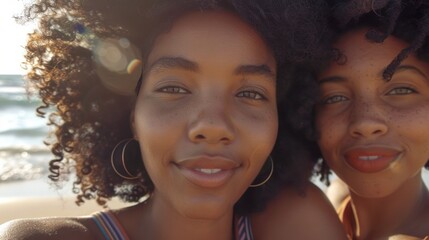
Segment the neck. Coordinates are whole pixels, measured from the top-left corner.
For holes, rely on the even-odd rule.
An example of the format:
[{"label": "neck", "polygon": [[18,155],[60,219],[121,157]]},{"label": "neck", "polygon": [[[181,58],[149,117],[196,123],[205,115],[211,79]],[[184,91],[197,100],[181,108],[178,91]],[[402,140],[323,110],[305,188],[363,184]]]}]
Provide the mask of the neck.
[{"label": "neck", "polygon": [[142,207],[140,216],[144,215],[142,222],[139,223],[134,236],[146,236],[144,240],[150,240],[155,239],[159,240],[176,239],[182,239],[195,240],[199,239],[214,240],[233,240],[233,209],[231,208],[227,213],[220,217],[215,219],[198,219],[189,217],[179,212],[168,203],[161,198],[157,198],[154,194]]},{"label": "neck", "polygon": [[[393,193],[385,197],[379,198],[369,198],[361,197],[351,192],[351,201],[355,224],[355,236],[359,239],[373,239],[391,236],[402,233],[408,229],[410,229],[410,225],[415,222],[424,211],[423,210],[426,204],[428,196],[428,192],[419,173],[409,180]],[[408,232],[409,235],[416,235],[416,233]]]}]

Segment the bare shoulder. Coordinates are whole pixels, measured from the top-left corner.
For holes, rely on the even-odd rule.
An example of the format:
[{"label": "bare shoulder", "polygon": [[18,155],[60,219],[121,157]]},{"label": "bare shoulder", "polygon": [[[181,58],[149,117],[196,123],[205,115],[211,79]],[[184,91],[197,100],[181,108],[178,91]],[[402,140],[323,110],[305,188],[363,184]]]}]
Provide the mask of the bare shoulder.
[{"label": "bare shoulder", "polygon": [[346,239],[346,235],[338,217],[333,207],[322,191],[318,187],[313,184],[309,183],[303,196],[293,189],[286,188],[281,191],[276,198],[269,202],[266,209],[262,212],[254,214],[251,219],[255,239],[326,239],[332,240],[341,239]]},{"label": "bare shoulder", "polygon": [[46,218],[24,219],[13,220],[0,225],[0,239],[5,240],[24,240],[28,239],[35,240],[42,239],[46,240],[51,239],[62,239],[66,240],[71,239],[77,239],[81,240],[92,239],[97,239],[95,235],[93,235],[93,224],[88,217],[84,217],[80,218]]}]

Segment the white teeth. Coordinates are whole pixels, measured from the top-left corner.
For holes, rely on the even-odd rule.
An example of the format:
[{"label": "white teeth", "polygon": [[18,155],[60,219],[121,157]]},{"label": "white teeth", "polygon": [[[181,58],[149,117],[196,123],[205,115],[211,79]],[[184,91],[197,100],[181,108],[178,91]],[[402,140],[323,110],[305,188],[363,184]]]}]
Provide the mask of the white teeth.
[{"label": "white teeth", "polygon": [[379,158],[379,156],[360,156],[359,159],[364,160],[375,160]]},{"label": "white teeth", "polygon": [[221,169],[202,169],[198,168],[194,170],[207,174],[213,174],[217,173],[221,171]]}]

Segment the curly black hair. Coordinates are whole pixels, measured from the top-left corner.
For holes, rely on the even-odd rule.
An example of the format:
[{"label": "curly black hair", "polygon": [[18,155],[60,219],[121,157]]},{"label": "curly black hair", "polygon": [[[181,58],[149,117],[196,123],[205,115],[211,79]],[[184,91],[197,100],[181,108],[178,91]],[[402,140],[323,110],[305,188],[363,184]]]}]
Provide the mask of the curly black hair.
[{"label": "curly black hair", "polygon": [[[387,37],[391,35],[410,44],[400,52],[383,71],[383,77],[386,81],[390,80],[396,69],[405,58],[414,52],[421,61],[429,62],[429,2],[424,0],[344,0],[340,1],[332,0],[326,0],[331,9],[329,23],[327,27],[332,29],[336,33],[332,41],[335,41],[344,33],[360,27],[368,27],[369,29],[366,34],[368,41],[379,43],[383,42]],[[321,175],[321,180],[329,185],[329,178],[330,170],[326,163],[322,161],[317,173]],[[345,59],[341,52],[331,47],[331,61],[337,61],[340,65]],[[314,84],[310,87],[302,90],[299,94],[305,94],[310,92],[314,92],[317,87]],[[319,159],[323,158],[320,152],[315,146],[313,153]],[[425,164],[425,168],[429,169],[429,161]],[[306,110],[308,111],[314,107],[314,105]],[[315,132],[315,128],[313,124],[312,131]],[[313,138],[311,144],[315,145]],[[313,101],[317,97],[312,97]]]},{"label": "curly black hair", "polygon": [[[105,205],[107,200],[116,196],[127,202],[136,202],[153,191],[154,186],[143,167],[137,171],[143,176],[135,181],[118,177],[110,164],[111,153],[117,143],[133,136],[130,124],[130,114],[134,105],[135,95],[129,88],[134,88],[141,71],[126,70],[122,72],[100,70],[100,56],[104,51],[97,48],[110,48],[112,43],[121,46],[133,46],[138,53],[131,53],[143,67],[154,40],[159,34],[168,30],[174,20],[189,11],[207,11],[219,9],[230,11],[239,15],[259,32],[275,55],[278,67],[278,83],[279,135],[272,154],[275,170],[271,179],[262,187],[247,190],[236,205],[236,212],[246,213],[262,209],[267,201],[282,187],[290,185],[302,190],[310,175],[313,163],[303,137],[298,133],[304,122],[312,121],[307,113],[295,113],[290,110],[292,105],[300,105],[304,103],[287,96],[289,86],[312,82],[313,76],[307,69],[311,66],[316,67],[328,54],[321,45],[327,45],[328,30],[316,26],[327,17],[327,4],[321,0],[256,0],[251,2],[242,0],[38,0],[26,8],[25,20],[38,19],[40,28],[30,35],[26,48],[26,61],[29,69],[28,82],[44,102],[37,110],[38,115],[48,117],[48,124],[54,127],[54,134],[46,142],[55,157],[49,162],[51,180],[58,182],[70,173],[75,174],[74,191],[77,195],[77,204],[81,204],[90,199],[95,199],[101,205]],[[128,87],[118,89],[107,84],[104,79],[107,75],[111,78],[129,82]],[[294,121],[287,120],[290,113],[295,115]]]}]

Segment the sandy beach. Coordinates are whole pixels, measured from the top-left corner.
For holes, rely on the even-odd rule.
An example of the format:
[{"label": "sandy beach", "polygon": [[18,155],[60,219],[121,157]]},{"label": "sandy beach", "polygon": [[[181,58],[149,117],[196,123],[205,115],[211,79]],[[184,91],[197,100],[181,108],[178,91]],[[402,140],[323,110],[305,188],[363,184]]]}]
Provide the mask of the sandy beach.
[{"label": "sandy beach", "polygon": [[[10,220],[20,218],[58,216],[81,216],[90,214],[97,211],[103,210],[103,208],[99,206],[93,201],[85,203],[81,206],[77,206],[74,202],[74,198],[70,196],[65,198],[57,197],[52,197],[10,198],[6,200],[5,199],[0,201],[0,224]],[[115,209],[127,205],[117,200],[114,200],[109,203],[109,208]]]},{"label": "sandy beach", "polygon": [[[97,211],[103,210],[103,207],[97,205],[95,201],[89,201],[79,207],[75,203],[75,195],[72,194],[71,189],[71,184],[65,185],[63,189],[57,189],[48,184],[47,180],[38,179],[40,180],[20,181],[0,184],[0,224],[13,219],[22,218],[26,218],[58,216],[78,216],[87,215]],[[117,199],[114,199],[108,203],[109,208],[113,209],[127,206],[128,204],[124,203]]]}]

